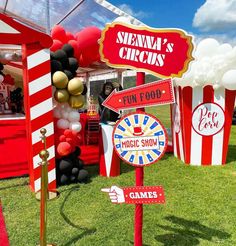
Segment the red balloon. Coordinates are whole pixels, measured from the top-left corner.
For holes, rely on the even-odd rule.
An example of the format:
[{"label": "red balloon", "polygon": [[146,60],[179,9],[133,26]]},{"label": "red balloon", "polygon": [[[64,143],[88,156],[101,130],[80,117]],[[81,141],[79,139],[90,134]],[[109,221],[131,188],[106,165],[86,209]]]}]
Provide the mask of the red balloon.
[{"label": "red balloon", "polygon": [[84,58],[82,54],[81,55],[79,61],[79,65],[82,67],[87,67],[91,64],[90,63],[89,59]]},{"label": "red balloon", "polygon": [[75,39],[74,35],[70,32],[66,31],[67,42],[71,40],[75,40]]},{"label": "red balloon", "polygon": [[62,48],[63,44],[60,40],[54,39],[53,42],[52,47],[51,45],[50,50],[54,52]]},{"label": "red balloon", "polygon": [[61,142],[57,147],[57,153],[61,156],[65,156],[71,153],[72,149],[72,146],[67,142]]},{"label": "red balloon", "polygon": [[14,85],[14,79],[10,74],[6,74],[4,77],[3,83],[6,84],[10,85]]},{"label": "red balloon", "polygon": [[74,143],[73,140],[73,139],[68,137],[67,139],[66,137],[66,142],[69,143],[72,147]]},{"label": "red balloon", "polygon": [[78,146],[82,144],[82,138],[81,134],[78,134],[76,140],[76,146]]},{"label": "red balloon", "polygon": [[51,33],[52,39],[56,39],[61,41],[64,45],[67,41],[67,38],[66,33],[63,27],[59,25],[56,25],[52,28]]},{"label": "red balloon", "polygon": [[65,130],[64,131],[64,136],[67,138],[73,138],[72,130],[68,129],[67,129]]},{"label": "red balloon", "polygon": [[92,46],[83,50],[82,51],[82,55],[84,59],[85,60],[90,64],[96,61],[100,60],[99,50],[99,46],[100,45],[96,44]]},{"label": "red balloon", "polygon": [[92,27],[87,27],[82,30],[78,33],[76,35],[78,42],[79,47],[83,50],[85,48],[90,47],[97,44],[98,43],[98,39],[100,39],[101,35],[101,30],[98,28],[94,26],[90,26]]},{"label": "red balloon", "polygon": [[62,142],[66,142],[66,136],[65,135],[61,135],[59,138],[59,141]]}]

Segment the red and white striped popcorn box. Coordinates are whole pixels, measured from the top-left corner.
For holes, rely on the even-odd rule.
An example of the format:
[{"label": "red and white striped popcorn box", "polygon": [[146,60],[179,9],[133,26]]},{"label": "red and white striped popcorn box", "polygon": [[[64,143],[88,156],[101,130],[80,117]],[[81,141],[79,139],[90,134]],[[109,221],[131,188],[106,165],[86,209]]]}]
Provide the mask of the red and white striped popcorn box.
[{"label": "red and white striped popcorn box", "polygon": [[175,156],[187,164],[194,165],[222,165],[226,163],[229,139],[232,120],[232,116],[234,107],[236,91],[228,90],[222,87],[216,90],[214,90],[212,86],[209,85],[204,87],[175,87],[175,93],[176,103],[171,106],[172,131],[174,152]]}]

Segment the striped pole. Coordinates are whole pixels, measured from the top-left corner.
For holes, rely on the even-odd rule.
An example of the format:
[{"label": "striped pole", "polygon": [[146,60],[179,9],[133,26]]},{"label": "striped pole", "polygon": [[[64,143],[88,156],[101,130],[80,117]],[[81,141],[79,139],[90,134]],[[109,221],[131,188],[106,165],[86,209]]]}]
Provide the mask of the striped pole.
[{"label": "striped pole", "polygon": [[42,48],[39,43],[34,43],[32,44],[26,44],[22,45],[22,59],[24,70],[23,74],[24,80],[24,89],[25,105],[27,136],[27,148],[29,167],[30,185],[31,189],[35,192],[39,191],[41,187],[40,166],[37,164],[41,162],[38,154],[41,149],[40,129],[45,128],[47,132],[47,151],[49,152],[48,179],[49,186],[48,189],[56,189],[55,153],[54,138],[53,111],[50,65],[50,54],[49,49]]}]

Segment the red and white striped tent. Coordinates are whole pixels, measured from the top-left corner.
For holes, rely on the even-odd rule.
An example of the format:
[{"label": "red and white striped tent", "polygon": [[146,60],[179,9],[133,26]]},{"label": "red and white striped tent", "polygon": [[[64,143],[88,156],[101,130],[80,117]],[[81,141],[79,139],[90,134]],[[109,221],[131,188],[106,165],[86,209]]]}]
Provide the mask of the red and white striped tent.
[{"label": "red and white striped tent", "polygon": [[44,127],[47,131],[47,148],[50,154],[49,159],[48,172],[49,189],[53,189],[56,188],[55,156],[53,121],[53,111],[50,66],[50,55],[49,48],[52,43],[51,37],[21,24],[15,20],[3,14],[0,14],[0,44],[21,45],[22,49],[22,61],[25,108],[26,118],[27,144],[28,161],[29,165],[30,185],[31,189],[36,192],[40,190],[41,177],[39,164],[41,160],[38,154],[43,148],[40,137],[40,129]]}]

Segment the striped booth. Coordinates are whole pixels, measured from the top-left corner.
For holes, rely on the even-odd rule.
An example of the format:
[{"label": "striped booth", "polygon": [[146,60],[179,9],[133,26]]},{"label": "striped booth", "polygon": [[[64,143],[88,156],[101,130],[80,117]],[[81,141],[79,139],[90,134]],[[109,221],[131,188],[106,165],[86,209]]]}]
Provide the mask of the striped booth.
[{"label": "striped booth", "polygon": [[[27,146],[26,152],[27,150],[29,168],[30,184],[31,189],[36,192],[40,190],[41,174],[39,163],[41,160],[39,157],[39,152],[44,148],[40,138],[40,128],[46,128],[47,132],[47,148],[50,154],[49,158],[48,173],[49,188],[52,189],[56,188],[55,159],[53,116],[52,92],[50,66],[50,53],[49,48],[53,42],[50,36],[27,27],[7,16],[3,14],[0,14],[0,44],[10,44],[21,45],[22,49],[22,64],[23,74],[24,96],[24,102],[26,118]],[[14,66],[13,61],[12,64]]]},{"label": "striped booth", "polygon": [[215,91],[212,86],[205,86],[204,88],[200,87],[183,87],[185,88],[176,87],[175,90],[176,103],[171,106],[172,122],[172,131],[174,151],[174,155],[187,164],[196,165],[220,165],[225,164],[227,155],[230,132],[235,99],[235,91],[231,91],[221,87]]}]

